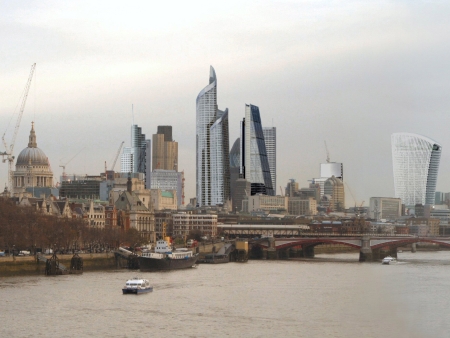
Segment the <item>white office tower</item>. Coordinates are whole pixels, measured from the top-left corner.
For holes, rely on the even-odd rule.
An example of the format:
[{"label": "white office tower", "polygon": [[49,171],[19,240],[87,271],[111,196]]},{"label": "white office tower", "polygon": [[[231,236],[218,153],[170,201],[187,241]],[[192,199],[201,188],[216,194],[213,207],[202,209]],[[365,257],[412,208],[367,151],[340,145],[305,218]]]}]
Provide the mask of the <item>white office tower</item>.
[{"label": "white office tower", "polygon": [[435,141],[427,137],[410,133],[395,133],[391,135],[394,181],[395,193],[395,197],[400,198],[405,206],[413,206],[417,204],[428,205],[433,205],[435,200],[435,195],[438,172],[442,147]]},{"label": "white office tower", "polygon": [[333,176],[343,181],[343,165],[342,163],[334,162],[328,162],[326,163],[321,163],[320,168],[320,172],[321,178],[330,178]]},{"label": "white office tower", "polygon": [[276,191],[276,127],[263,127],[263,132],[265,141],[267,157],[268,159],[271,176],[273,190]]}]

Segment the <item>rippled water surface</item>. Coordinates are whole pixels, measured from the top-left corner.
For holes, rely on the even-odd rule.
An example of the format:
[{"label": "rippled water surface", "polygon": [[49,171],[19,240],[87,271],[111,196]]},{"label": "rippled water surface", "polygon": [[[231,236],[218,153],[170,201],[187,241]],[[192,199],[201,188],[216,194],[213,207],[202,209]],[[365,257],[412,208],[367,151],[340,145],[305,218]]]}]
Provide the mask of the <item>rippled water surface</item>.
[{"label": "rippled water surface", "polygon": [[[201,265],[194,269],[157,273],[143,273],[124,270],[108,272],[92,272],[84,274],[52,277],[38,276],[0,278],[1,320],[0,337],[89,337],[264,337],[449,337],[450,327],[449,313],[450,305],[450,251],[432,252],[400,253],[398,265],[384,266],[379,263],[357,263],[358,254],[317,255],[315,259],[304,261],[251,261],[243,264]],[[138,295],[121,295],[121,289],[127,279],[136,276],[149,279],[155,288],[153,293]]]}]

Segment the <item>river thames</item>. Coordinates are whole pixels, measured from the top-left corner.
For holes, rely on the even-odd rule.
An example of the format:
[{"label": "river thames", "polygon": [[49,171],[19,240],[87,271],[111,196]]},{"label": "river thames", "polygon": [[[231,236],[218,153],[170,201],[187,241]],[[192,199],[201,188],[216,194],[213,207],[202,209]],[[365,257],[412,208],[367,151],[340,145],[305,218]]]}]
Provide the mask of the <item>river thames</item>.
[{"label": "river thames", "polygon": [[[315,259],[298,261],[254,261],[214,265],[201,265],[193,269],[156,273],[145,273],[123,270],[103,272],[87,272],[83,274],[52,277],[38,276],[0,277],[1,312],[0,337],[195,337],[450,337],[450,322],[448,313],[450,304],[450,251],[399,253],[399,264],[386,266],[379,263],[358,263],[358,253],[317,255]],[[127,279],[136,276],[149,279],[154,288],[152,293],[140,295],[122,295],[121,289]]]}]

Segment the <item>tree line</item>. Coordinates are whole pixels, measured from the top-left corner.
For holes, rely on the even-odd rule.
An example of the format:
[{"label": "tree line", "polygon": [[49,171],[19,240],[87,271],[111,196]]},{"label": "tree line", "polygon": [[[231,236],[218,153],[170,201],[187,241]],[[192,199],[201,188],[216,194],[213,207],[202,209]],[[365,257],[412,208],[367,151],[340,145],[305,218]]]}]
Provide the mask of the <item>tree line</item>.
[{"label": "tree line", "polygon": [[30,206],[17,206],[13,200],[0,198],[0,250],[11,253],[25,250],[34,253],[50,249],[54,250],[61,253],[68,253],[83,250],[89,252],[102,252],[115,249],[120,246],[138,246],[142,245],[142,241],[141,237],[136,229],[130,229],[126,231],[120,228],[96,228],[90,227],[83,219],[77,218],[63,218],[52,215],[46,215],[39,212]]}]

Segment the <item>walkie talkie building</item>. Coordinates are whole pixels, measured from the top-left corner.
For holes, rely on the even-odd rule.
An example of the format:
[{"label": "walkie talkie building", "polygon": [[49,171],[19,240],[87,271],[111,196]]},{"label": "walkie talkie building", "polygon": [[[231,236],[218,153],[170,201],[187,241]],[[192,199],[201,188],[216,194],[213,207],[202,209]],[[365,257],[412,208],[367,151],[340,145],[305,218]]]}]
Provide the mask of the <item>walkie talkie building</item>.
[{"label": "walkie talkie building", "polygon": [[395,197],[401,199],[403,204],[407,206],[413,206],[417,204],[424,204],[433,205],[435,201],[435,193],[439,166],[442,146],[435,141],[427,137],[416,134],[408,133],[394,133],[391,137],[395,193]]}]

